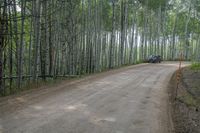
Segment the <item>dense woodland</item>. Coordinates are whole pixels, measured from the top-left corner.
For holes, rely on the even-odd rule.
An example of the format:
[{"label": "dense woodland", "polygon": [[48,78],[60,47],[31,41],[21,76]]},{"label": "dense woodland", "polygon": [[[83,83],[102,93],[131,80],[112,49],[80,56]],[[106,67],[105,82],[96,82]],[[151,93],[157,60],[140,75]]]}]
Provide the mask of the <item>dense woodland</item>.
[{"label": "dense woodland", "polygon": [[37,83],[41,81],[46,81],[60,77],[68,77],[93,73],[126,65],[136,64],[144,61],[150,54],[161,55],[164,60],[178,60],[180,57],[180,53],[183,53],[183,59],[196,61],[200,60],[200,5],[200,0],[0,0],[0,91],[1,95],[6,95],[14,93],[20,90],[28,84],[33,83]]}]

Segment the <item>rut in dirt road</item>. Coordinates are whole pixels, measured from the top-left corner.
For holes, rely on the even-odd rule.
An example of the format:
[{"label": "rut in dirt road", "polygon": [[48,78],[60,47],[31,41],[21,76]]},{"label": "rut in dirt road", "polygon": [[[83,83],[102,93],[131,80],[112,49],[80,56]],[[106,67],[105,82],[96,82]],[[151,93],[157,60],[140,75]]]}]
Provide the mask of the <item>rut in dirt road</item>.
[{"label": "rut in dirt road", "polygon": [[12,96],[0,101],[0,132],[5,133],[170,133],[171,131],[170,119],[168,110],[168,93],[167,93],[169,81],[172,75],[178,67],[178,62],[165,62],[167,63],[155,64],[145,64],[133,66],[94,75],[62,84],[48,89],[41,90],[35,93],[30,93],[18,96]]}]

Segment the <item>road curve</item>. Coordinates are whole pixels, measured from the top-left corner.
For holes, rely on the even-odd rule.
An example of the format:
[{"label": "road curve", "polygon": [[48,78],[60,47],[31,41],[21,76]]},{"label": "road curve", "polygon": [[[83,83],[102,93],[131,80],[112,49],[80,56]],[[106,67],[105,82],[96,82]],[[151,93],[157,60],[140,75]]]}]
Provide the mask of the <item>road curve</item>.
[{"label": "road curve", "polygon": [[178,69],[178,62],[167,62],[159,64],[145,64],[127,67],[89,76],[83,78],[65,82],[53,87],[41,89],[36,91],[24,93],[19,95],[2,98],[0,100],[0,133],[170,133],[171,131],[170,121],[168,115],[168,83],[174,71]]}]

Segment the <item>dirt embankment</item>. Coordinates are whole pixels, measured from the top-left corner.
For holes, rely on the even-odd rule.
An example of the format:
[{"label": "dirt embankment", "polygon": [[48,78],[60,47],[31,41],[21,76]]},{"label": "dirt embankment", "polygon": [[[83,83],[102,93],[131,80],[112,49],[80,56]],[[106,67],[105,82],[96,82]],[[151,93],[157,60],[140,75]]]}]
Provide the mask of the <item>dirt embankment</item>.
[{"label": "dirt embankment", "polygon": [[181,80],[178,86],[177,95],[175,97],[177,84],[176,79],[176,75],[175,73],[171,80],[172,89],[171,93],[172,111],[173,122],[174,122],[175,133],[200,133],[200,71],[195,71],[190,69],[190,67],[187,67],[182,69]]}]

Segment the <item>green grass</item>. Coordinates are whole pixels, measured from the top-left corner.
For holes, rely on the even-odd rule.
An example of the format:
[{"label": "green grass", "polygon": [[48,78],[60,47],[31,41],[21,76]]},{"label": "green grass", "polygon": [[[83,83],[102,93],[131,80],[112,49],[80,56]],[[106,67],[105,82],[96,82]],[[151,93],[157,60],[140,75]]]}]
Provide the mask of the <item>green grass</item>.
[{"label": "green grass", "polygon": [[200,99],[197,99],[193,97],[193,96],[188,93],[182,96],[178,97],[178,99],[184,103],[189,106],[198,107],[200,107]]},{"label": "green grass", "polygon": [[193,62],[191,66],[192,71],[193,70],[198,70],[196,71],[200,70],[200,62]]}]

